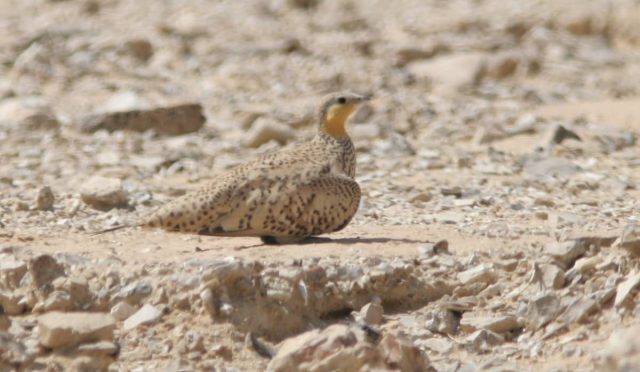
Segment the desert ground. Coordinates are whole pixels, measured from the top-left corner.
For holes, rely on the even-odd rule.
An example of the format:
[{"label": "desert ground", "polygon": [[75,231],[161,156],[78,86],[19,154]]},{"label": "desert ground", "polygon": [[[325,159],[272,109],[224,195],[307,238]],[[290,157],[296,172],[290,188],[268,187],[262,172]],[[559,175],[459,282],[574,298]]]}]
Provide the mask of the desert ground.
[{"label": "desert ground", "polygon": [[[550,1],[442,0],[250,0],[244,1],[0,0],[0,370],[219,371],[365,370],[452,371],[640,371],[640,266],[640,148],[640,2],[632,0]],[[350,120],[348,129],[357,149],[357,176],[363,195],[357,215],[344,230],[299,244],[265,245],[257,238],[214,237],[132,228],[96,235],[96,231],[134,223],[162,204],[199,187],[241,162],[315,135],[318,106],[324,94],[347,90],[373,96]]]}]

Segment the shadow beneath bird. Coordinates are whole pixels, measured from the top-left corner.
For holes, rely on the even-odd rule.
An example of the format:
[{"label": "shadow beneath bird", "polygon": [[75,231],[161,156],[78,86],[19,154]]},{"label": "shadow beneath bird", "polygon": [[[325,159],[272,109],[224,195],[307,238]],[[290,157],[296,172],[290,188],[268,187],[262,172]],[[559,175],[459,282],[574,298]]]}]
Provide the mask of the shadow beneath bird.
[{"label": "shadow beneath bird", "polygon": [[393,243],[405,243],[418,244],[433,243],[427,240],[418,240],[403,238],[387,238],[383,237],[375,238],[358,237],[352,238],[340,238],[318,237],[311,237],[299,242],[293,244],[301,245],[314,244],[324,244],[329,243],[349,245],[356,244],[370,244]]}]

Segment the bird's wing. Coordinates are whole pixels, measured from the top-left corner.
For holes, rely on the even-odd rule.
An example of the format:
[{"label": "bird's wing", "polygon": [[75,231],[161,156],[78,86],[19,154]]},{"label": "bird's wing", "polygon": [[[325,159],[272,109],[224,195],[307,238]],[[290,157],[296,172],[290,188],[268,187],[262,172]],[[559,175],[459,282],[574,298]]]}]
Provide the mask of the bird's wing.
[{"label": "bird's wing", "polygon": [[248,194],[241,192],[230,203],[233,207],[221,218],[200,231],[201,234],[226,236],[312,236],[341,229],[349,222],[357,210],[360,199],[360,189],[356,181],[346,176],[333,174],[326,167],[312,175],[295,179],[287,179],[274,176],[256,179]]}]

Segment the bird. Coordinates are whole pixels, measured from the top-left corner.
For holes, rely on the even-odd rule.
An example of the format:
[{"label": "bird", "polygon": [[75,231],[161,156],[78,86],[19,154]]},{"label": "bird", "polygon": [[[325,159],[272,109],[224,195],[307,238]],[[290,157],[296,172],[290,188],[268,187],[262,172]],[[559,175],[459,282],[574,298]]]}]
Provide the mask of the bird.
[{"label": "bird", "polygon": [[167,203],[145,217],[138,224],[117,226],[100,232],[108,232],[131,226],[163,229],[169,231],[214,236],[247,237],[259,237],[264,244],[286,244],[295,243],[315,236],[338,231],[347,226],[357,212],[361,197],[361,190],[355,179],[356,165],[356,153],[354,145],[346,130],[347,121],[362,103],[368,101],[369,97],[349,92],[338,92],[326,96],[318,110],[316,134],[311,139],[268,153],[216,175],[204,186]]}]

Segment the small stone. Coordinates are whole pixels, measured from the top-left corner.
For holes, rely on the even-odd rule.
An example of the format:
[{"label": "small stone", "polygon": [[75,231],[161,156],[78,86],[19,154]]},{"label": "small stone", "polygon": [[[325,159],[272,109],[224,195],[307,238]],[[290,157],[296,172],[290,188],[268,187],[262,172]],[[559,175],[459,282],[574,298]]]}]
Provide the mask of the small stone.
[{"label": "small stone", "polygon": [[422,346],[432,351],[434,351],[440,354],[447,354],[453,351],[454,346],[453,342],[447,339],[442,338],[438,337],[434,337],[424,340],[416,340],[416,344],[419,346]]},{"label": "small stone", "polygon": [[524,316],[524,322],[527,328],[534,331],[539,329],[557,317],[559,312],[562,310],[560,302],[554,293],[550,292],[543,292],[531,298],[528,302]]},{"label": "small stone", "polygon": [[484,351],[488,350],[493,349],[492,347],[504,343],[505,339],[502,335],[496,333],[485,329],[481,329],[476,331],[470,335],[465,339],[476,351]]},{"label": "small stone", "polygon": [[28,261],[28,270],[31,276],[33,283],[36,288],[41,288],[52,283],[57,278],[65,275],[65,270],[63,266],[57,262],[55,258],[47,254],[43,254],[33,258]]},{"label": "small stone", "polygon": [[5,287],[10,288],[14,288],[18,287],[20,282],[27,271],[27,264],[23,261],[18,260],[11,258],[5,258],[3,257],[0,261],[0,283],[4,284]]},{"label": "small stone", "polygon": [[111,308],[110,313],[116,320],[122,321],[128,318],[136,312],[136,308],[128,303],[123,301],[124,302],[119,302]]},{"label": "small stone", "polygon": [[153,109],[121,111],[97,114],[81,119],[79,124],[80,130],[86,133],[91,133],[104,129],[111,132],[121,130],[126,130],[138,132],[143,132],[153,129],[159,134],[163,135],[174,136],[186,134],[194,132],[200,129],[204,124],[207,118],[202,114],[203,109],[200,104],[185,104],[181,105],[157,108]]},{"label": "small stone", "polygon": [[203,303],[206,312],[211,316],[216,316],[217,314],[217,309],[215,305],[213,293],[212,293],[211,289],[207,288],[200,292],[200,298]]},{"label": "small stone", "polygon": [[[60,124],[48,103],[41,97],[34,96],[30,97],[13,97],[0,100],[0,128],[15,129],[21,131],[48,130],[55,131],[59,130]],[[32,46],[37,48],[37,43],[33,42]],[[28,50],[33,48],[29,46]]]},{"label": "small stone", "polygon": [[40,188],[36,197],[35,204],[35,208],[38,210],[49,210],[53,207],[55,200],[54,194],[49,186],[45,186]]},{"label": "small stone", "polygon": [[171,306],[174,308],[181,310],[186,310],[186,311],[190,310],[191,306],[190,301],[190,295],[187,293],[177,293],[171,300]]},{"label": "small stone", "polygon": [[617,287],[616,297],[615,298],[614,303],[616,307],[622,305],[629,296],[632,291],[640,284],[640,271],[636,271],[628,275],[626,280],[620,283]]},{"label": "small stone", "polygon": [[445,309],[439,309],[431,312],[428,316],[429,317],[426,323],[426,328],[431,331],[435,333],[445,334],[452,335],[456,334],[458,330],[460,321],[459,317],[455,315],[452,311]]},{"label": "small stone", "polygon": [[518,52],[514,51],[504,51],[490,56],[485,62],[482,69],[482,76],[494,79],[503,79],[512,76],[516,71],[520,62],[521,58]]},{"label": "small stone", "polygon": [[301,371],[314,370],[318,371],[341,370],[359,370],[363,369],[374,370],[387,370],[391,369],[406,370],[430,370],[431,366],[426,356],[415,346],[391,334],[385,334],[379,342],[375,343],[380,335],[373,332],[367,332],[359,327],[336,324],[321,330],[312,330],[294,337],[289,338],[282,342],[276,354],[267,367],[267,371]]},{"label": "small stone", "polygon": [[461,329],[466,332],[471,332],[480,329],[485,329],[497,333],[503,333],[511,331],[521,326],[514,315],[498,315],[498,316],[472,312],[465,312],[460,322]]},{"label": "small stone", "polygon": [[5,313],[9,315],[19,315],[23,313],[25,309],[25,305],[21,303],[23,296],[13,293],[9,292],[5,292],[0,290],[0,305],[4,310]]},{"label": "small stone", "polygon": [[82,344],[77,347],[76,351],[83,354],[96,355],[102,355],[111,356],[116,355],[119,349],[115,343],[108,341],[98,341],[100,342]]},{"label": "small stone", "polygon": [[124,301],[132,305],[137,305],[144,299],[150,295],[153,291],[153,287],[149,282],[145,281],[137,281],[127,285],[121,289],[118,293],[113,296],[112,301]]},{"label": "small stone", "polygon": [[633,256],[637,257],[640,256],[640,226],[635,223],[629,223],[624,229],[620,237],[614,242],[613,246],[616,248],[621,248],[623,249]]},{"label": "small stone", "polygon": [[547,264],[545,265],[541,265],[540,267],[542,275],[542,282],[546,288],[559,289],[563,287],[565,283],[565,275],[563,270],[556,265],[552,264]]},{"label": "small stone", "polygon": [[64,311],[62,312],[70,311],[74,309],[74,305],[69,294],[64,291],[59,291],[57,290],[50,293],[47,297],[43,304],[42,308],[44,312],[57,311]]},{"label": "small stone", "polygon": [[246,145],[253,148],[256,148],[270,141],[275,141],[281,144],[285,144],[296,136],[290,128],[286,126],[263,117],[261,117],[254,122],[251,129],[247,134],[246,141]]},{"label": "small stone", "polygon": [[561,323],[569,325],[575,323],[580,322],[584,322],[587,317],[596,310],[598,305],[597,301],[589,298],[580,298],[582,299],[577,299],[567,306],[566,310],[558,317],[557,321]]},{"label": "small stone", "polygon": [[488,264],[481,264],[473,268],[465,271],[458,274],[457,277],[459,281],[466,285],[469,284],[479,283],[492,284],[497,280],[497,276],[494,269],[492,265]]},{"label": "small stone", "polygon": [[154,52],[152,44],[146,39],[133,39],[128,41],[123,45],[127,53],[140,61],[145,62],[149,60],[153,55]]},{"label": "small stone", "polygon": [[409,72],[415,76],[416,80],[421,83],[432,83],[437,93],[452,94],[466,88],[477,84],[481,76],[483,65],[484,56],[479,53],[459,53],[445,56],[437,57],[427,61],[417,61],[410,63],[406,66]]},{"label": "small stone", "polygon": [[125,320],[123,327],[123,330],[126,331],[133,329],[141,325],[148,325],[152,324],[156,322],[160,319],[162,315],[162,311],[152,305],[146,304],[134,314]]},{"label": "small stone", "polygon": [[550,244],[545,247],[545,252],[552,257],[559,263],[565,267],[571,267],[577,258],[585,254],[586,253],[586,249],[585,245],[576,240],[571,240],[559,243],[555,242]]},{"label": "small stone", "polygon": [[216,345],[211,349],[211,353],[216,356],[221,357],[225,360],[229,361],[233,360],[233,353],[231,349],[224,345]]},{"label": "small stone", "polygon": [[124,207],[128,204],[127,195],[122,185],[122,181],[120,179],[103,177],[99,176],[94,176],[86,182],[83,185],[81,189],[81,198],[83,202],[98,210],[108,210],[119,207]]},{"label": "small stone", "polygon": [[38,317],[38,337],[41,345],[50,348],[71,347],[83,342],[108,341],[112,341],[115,328],[115,320],[111,315],[103,313],[92,313],[72,312],[68,313],[54,312],[50,312]]},{"label": "small stone", "polygon": [[360,311],[360,316],[363,322],[367,324],[373,325],[377,325],[382,324],[383,320],[384,309],[380,304],[372,302],[362,307]]},{"label": "small stone", "polygon": [[[1,311],[0,312],[0,332],[2,332],[6,331],[10,328],[11,324],[11,321],[8,316]],[[0,363],[0,367],[2,366]]]}]

